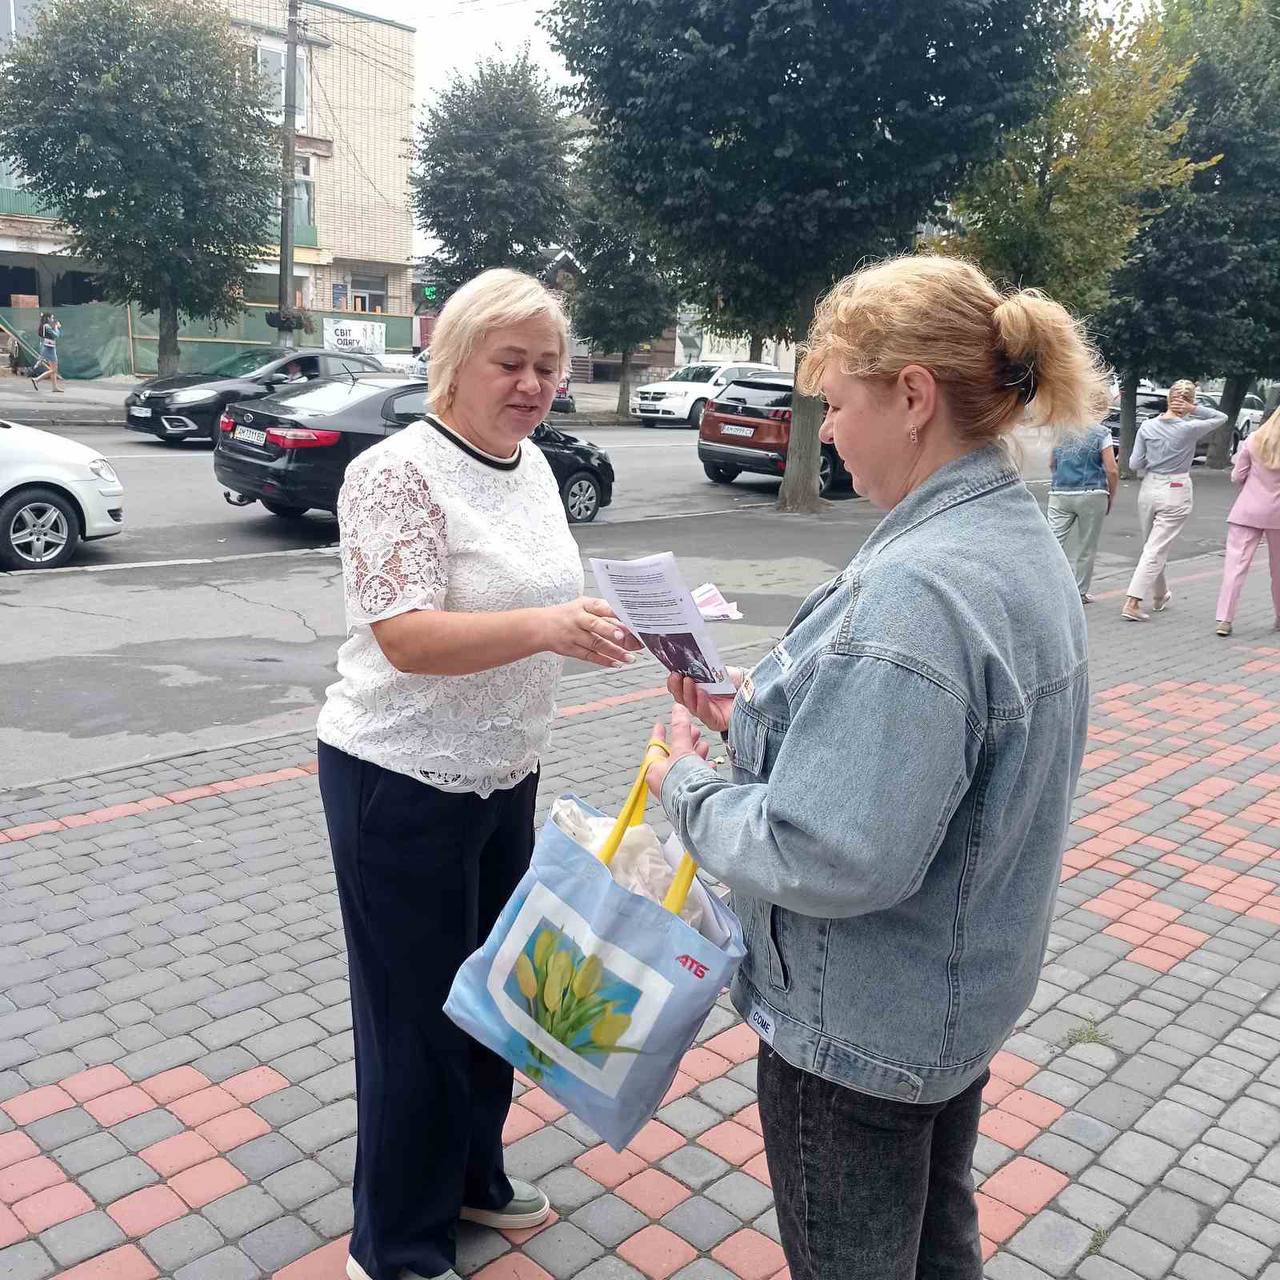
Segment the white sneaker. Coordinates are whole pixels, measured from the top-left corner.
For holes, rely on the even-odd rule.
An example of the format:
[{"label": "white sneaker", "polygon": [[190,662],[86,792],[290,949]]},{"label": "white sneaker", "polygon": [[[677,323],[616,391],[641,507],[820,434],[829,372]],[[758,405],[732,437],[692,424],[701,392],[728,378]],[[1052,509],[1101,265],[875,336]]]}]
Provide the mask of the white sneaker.
[{"label": "white sneaker", "polygon": [[[349,1256],[347,1261],[346,1272],[348,1280],[372,1280],[363,1268],[353,1257]],[[426,1280],[413,1271],[405,1270],[401,1272],[400,1280]],[[450,1270],[432,1280],[461,1280],[453,1270]]]},{"label": "white sneaker", "polygon": [[481,1210],[464,1207],[459,1215],[462,1220],[502,1230],[524,1229],[541,1225],[551,1213],[551,1206],[547,1197],[541,1190],[529,1183],[512,1178],[513,1198],[504,1208],[497,1210]]}]

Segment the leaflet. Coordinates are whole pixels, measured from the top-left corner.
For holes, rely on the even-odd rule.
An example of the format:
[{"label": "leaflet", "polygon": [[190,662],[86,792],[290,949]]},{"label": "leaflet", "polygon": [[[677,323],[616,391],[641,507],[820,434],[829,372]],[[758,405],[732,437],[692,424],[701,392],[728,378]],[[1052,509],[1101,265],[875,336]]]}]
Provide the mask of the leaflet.
[{"label": "leaflet", "polygon": [[623,623],[669,671],[691,678],[714,694],[734,695],[735,689],[713,643],[702,616],[679,571],[671,552],[629,561],[592,558],[590,562],[600,591]]}]

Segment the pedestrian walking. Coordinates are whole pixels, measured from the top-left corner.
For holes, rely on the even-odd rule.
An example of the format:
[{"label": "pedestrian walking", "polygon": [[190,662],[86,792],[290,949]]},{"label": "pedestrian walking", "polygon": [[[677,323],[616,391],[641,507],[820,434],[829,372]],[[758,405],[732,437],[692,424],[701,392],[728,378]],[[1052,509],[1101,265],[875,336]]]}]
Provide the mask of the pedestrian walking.
[{"label": "pedestrian walking", "polygon": [[539,757],[548,740],[555,688],[566,656],[614,669],[629,661],[631,642],[603,601],[581,597],[583,572],[552,472],[527,435],[544,419],[568,359],[568,326],[562,307],[540,283],[512,270],[486,271],[452,296],[434,329],[431,413],[363,454],[348,467],[338,505],[348,635],[318,723],[319,776],[348,951],[354,1029],[358,1127],[353,1193],[355,1212],[347,1271],[352,1280],[452,1277],[458,1218],[506,1229],[535,1227],[551,1210],[543,1192],[504,1174],[502,1130],[511,1100],[513,1068],[468,1038],[441,1011],[457,969],[481,945],[530,863]]},{"label": "pedestrian walking", "polygon": [[[1086,740],[1089,696],[1085,621],[1076,580],[1002,443],[1020,423],[1093,421],[1107,395],[1097,359],[1064,309],[1032,290],[1003,295],[971,264],[923,256],[866,268],[842,280],[819,306],[797,385],[829,404],[821,439],[834,445],[862,493],[887,514],[843,573],[811,593],[784,638],[743,681],[733,701],[672,676],[671,758],[653,766],[647,778],[691,854],[732,889],[750,950],[732,989],[736,1006],[762,1037],[758,1066],[760,1114],[783,1244],[794,1280],[980,1280],[982,1263],[971,1171],[987,1065],[1033,997],[1048,935],[1073,794]],[[727,736],[732,777],[723,777],[698,757],[687,709]]]},{"label": "pedestrian walking", "polygon": [[1195,382],[1180,379],[1169,389],[1167,411],[1140,424],[1129,464],[1132,471],[1145,473],[1139,493],[1139,515],[1145,544],[1129,585],[1121,616],[1132,622],[1150,621],[1141,605],[1149,597],[1155,612],[1164,612],[1172,598],[1164,573],[1170,551],[1193,509],[1191,469],[1197,443],[1227,421],[1225,414],[1197,403]]},{"label": "pedestrian walking", "polygon": [[61,335],[61,324],[51,312],[44,312],[41,317],[37,335],[40,340],[39,364],[44,366],[43,370],[31,378],[33,388],[38,392],[40,382],[47,377],[52,379],[52,391],[56,393],[64,392],[59,374],[57,343]]},{"label": "pedestrian walking", "polygon": [[1275,626],[1280,631],[1280,414],[1279,410],[1242,442],[1237,452],[1232,472],[1232,481],[1242,488],[1229,514],[1223,579],[1217,605],[1217,634],[1224,637],[1231,634],[1239,597],[1259,543],[1266,536]]},{"label": "pedestrian walking", "polygon": [[1051,483],[1048,505],[1048,517],[1051,528],[1073,568],[1082,603],[1088,604],[1094,601],[1089,593],[1098,543],[1104,519],[1111,511],[1120,477],[1111,432],[1105,425],[1099,424],[1089,428],[1081,438],[1067,441],[1053,449],[1051,457]]}]

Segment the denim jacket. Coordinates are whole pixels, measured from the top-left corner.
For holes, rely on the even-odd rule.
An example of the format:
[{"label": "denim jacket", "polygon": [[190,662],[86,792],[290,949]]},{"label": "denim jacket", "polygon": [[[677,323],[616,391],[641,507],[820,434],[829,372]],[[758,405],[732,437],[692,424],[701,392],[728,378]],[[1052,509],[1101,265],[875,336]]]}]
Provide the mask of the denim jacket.
[{"label": "denim jacket", "polygon": [[750,951],[732,988],[735,1004],[754,1030],[794,1066],[872,1095],[925,1103],[948,1100],[977,1080],[1033,996],[1047,940],[1069,814],[1086,740],[1088,705],[1087,639],[1079,592],[1044,518],[1002,448],[987,447],[939,469],[886,516],[847,568],[807,598],[784,638],[749,674],[735,700],[728,736],[732,781],[693,756],[678,761],[663,784],[662,806],[702,867],[731,887]]}]

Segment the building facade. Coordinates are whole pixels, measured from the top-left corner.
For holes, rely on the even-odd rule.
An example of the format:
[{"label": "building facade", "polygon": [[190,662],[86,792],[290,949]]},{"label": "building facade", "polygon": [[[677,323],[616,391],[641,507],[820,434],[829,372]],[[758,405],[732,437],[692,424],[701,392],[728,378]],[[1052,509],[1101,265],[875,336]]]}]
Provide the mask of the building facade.
[{"label": "building facade", "polygon": [[[411,267],[413,226],[409,200],[409,175],[414,103],[414,29],[324,0],[302,0],[297,87],[297,177],[294,202],[295,253],[294,286],[296,301],[313,309],[411,314]],[[94,299],[92,265],[66,257],[56,223],[7,168],[0,166],[0,305],[68,305]],[[221,0],[237,33],[279,94],[279,112],[283,114],[286,0]],[[246,301],[275,303],[278,295],[278,244],[263,246],[263,257],[246,292]],[[26,33],[40,0],[0,0],[0,40]]]}]

